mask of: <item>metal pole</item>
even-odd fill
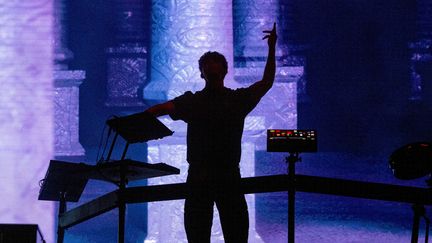
[[[299,153],[297,152],[292,152],[288,158],[286,159],[288,164],[288,176],[289,180],[288,189],[288,243],[294,243],[295,241],[295,193],[296,189],[295,184],[295,163],[300,160],[299,159]]]
[[[60,216],[65,212],[66,212],[67,208],[66,200],[65,196],[65,192],[61,192],[60,194],[60,198],[59,211],[58,217],[60,220]],[[65,229],[59,225],[59,221],[58,223],[57,232],[57,243],[63,243],[64,241],[64,233]]]
[[[425,213],[425,209],[423,205],[415,204],[414,204],[412,208],[414,212],[413,223],[412,234],[411,239],[411,243],[417,243],[418,241],[419,231],[420,219]]]
[[[118,243],[124,243],[125,241],[125,222],[126,206],[124,202],[121,198],[121,196],[118,198],[120,198],[118,207],[119,209],[119,213],[118,232]],[[120,192],[121,194],[121,191]]]
[[[125,163],[122,162],[124,161],[120,161],[120,178],[119,193],[120,195],[118,196],[119,200],[118,205],[119,214],[118,229],[118,243],[124,243],[125,241],[125,221],[126,209],[126,205],[123,198],[123,194],[124,190],[126,187],[126,171],[127,169]]]

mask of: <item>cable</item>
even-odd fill
[[[45,181],[46,181],[45,177],[44,179],[39,180],[39,187],[42,187]]]
[[[104,157],[102,157],[106,154],[105,153],[108,143],[112,130],[111,126],[108,131],[107,137],[105,141],[105,144],[103,150],[102,155],[99,161],[97,162],[102,162],[104,161]]]
[[[106,127],[106,123],[103,128],[99,143],[96,157],[96,162],[99,162],[99,156],[100,150],[102,146],[102,143]],[[102,152],[102,156],[103,158],[103,154]]]
[[[99,159],[100,150],[102,146],[102,142],[104,137],[105,130],[107,126],[107,125],[105,122],[99,143],[98,150],[96,158],[96,162],[98,163],[103,162],[104,158],[104,156],[108,143],[112,130],[111,126],[108,131],[107,138],[106,136],[105,144],[103,150],[103,151],[100,158]],[[111,115],[105,120],[109,120],[111,118],[117,118],[119,117],[115,115]]]
[[[40,227],[37,227],[37,231],[39,235],[42,242],[42,243],[46,243],[46,242],[42,233],[40,229],[38,228]]]

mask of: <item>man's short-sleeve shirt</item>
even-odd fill
[[[206,89],[193,93],[189,91],[178,97],[172,100],[175,106],[174,111],[170,116],[175,120],[182,120],[186,122],[188,126],[187,131],[187,160],[192,165],[214,166],[222,168],[226,168],[232,166],[237,166],[240,161],[241,149],[241,141],[243,130],[245,117],[257,104],[259,100],[253,96],[250,88],[242,88],[234,90],[225,88],[217,91],[212,91]]]

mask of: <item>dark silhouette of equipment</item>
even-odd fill
[[[288,166],[287,172],[288,176],[288,243],[295,243],[295,198],[296,186],[295,163],[302,160],[299,156],[300,152],[317,152],[317,135],[315,130],[303,130],[269,129],[267,132],[267,152],[287,152],[291,155],[285,159]]]
[[[413,204],[432,205],[432,197],[429,188],[415,187],[360,181],[304,175],[296,174],[296,191],[308,193],[313,193],[343,196],[355,198],[369,199]],[[124,190],[122,196],[126,203],[138,203],[185,199],[187,192],[187,187],[186,183],[169,184],[145,186],[129,187]],[[119,190],[116,190],[91,201],[83,204],[64,213],[59,219],[59,223],[63,228],[68,228],[106,212],[118,206]],[[255,193],[288,191],[289,183],[288,174],[264,176],[241,178],[241,191],[246,194]]]
[[[106,122],[108,126],[125,139],[129,143],[135,143],[146,142],[152,140],[160,139],[166,136],[170,136],[174,133],[169,129],[162,123],[148,112],[142,112],[140,113],[136,113],[128,116],[112,118]]]
[[[304,151],[293,151],[291,146],[287,146],[287,151],[277,151],[291,153],[286,159],[288,166],[288,174],[245,178],[241,178],[241,189],[244,194],[283,191],[288,191],[289,201],[288,218],[288,239],[290,243],[294,242],[294,219],[295,191],[303,192],[344,196],[358,198],[380,200],[395,202],[408,203],[413,205],[414,215],[412,237],[412,243],[417,242],[420,218],[424,217],[426,221],[426,227],[429,228],[429,220],[425,216],[424,205],[432,205],[432,195],[429,188],[404,186],[378,183],[312,176],[295,174],[295,163],[300,160],[299,154]],[[58,225],[59,229],[63,230],[116,208],[131,203],[136,203],[184,199],[187,193],[187,183],[132,187],[119,186],[117,190],[110,192],[59,215]],[[87,165],[77,164],[64,166],[67,172],[58,171],[66,175],[77,174],[77,178],[73,178],[72,181],[77,180],[78,187],[84,187],[87,179],[100,179],[117,183],[122,180],[118,169],[114,169],[122,164],[130,165],[130,169],[124,166],[129,173],[129,177],[125,176],[129,180],[142,178],[136,175],[142,168],[135,169],[135,161],[129,160],[123,160],[123,162],[104,162],[92,167]],[[59,200],[59,195],[70,196],[69,200],[78,199],[81,192],[81,188],[70,189],[73,194],[61,193],[65,190],[55,189],[65,187],[60,184],[51,189],[42,190],[55,200]],[[418,152],[413,153],[419,156],[414,158],[423,158],[430,148],[429,143],[414,143],[421,147]],[[397,150],[390,160],[390,164],[396,166],[391,168],[402,168],[395,164],[400,161],[405,162],[410,160],[398,160],[406,155],[399,157]],[[151,170],[155,169],[156,173],[145,171],[146,176],[159,176],[156,168],[149,165]],[[179,171],[178,169],[171,167],[170,171],[161,172],[161,176]],[[403,174],[403,170],[398,172],[404,178],[413,178],[413,174]],[[119,236],[125,231],[120,231],[122,224],[119,209]],[[68,178],[63,176],[56,176],[48,170],[47,177],[50,172],[54,178]],[[54,185],[49,180],[45,179],[43,184]],[[425,241],[428,241],[428,228],[425,235]],[[57,161],[55,167],[65,162]],[[316,143],[316,132],[314,131],[314,143]],[[408,154],[412,154],[413,149],[409,148]],[[163,171],[168,168],[159,168]],[[269,151],[273,152],[270,145]],[[423,175],[423,172],[416,175]],[[119,242],[123,239],[119,237]],[[87,177],[83,178],[84,173]]]
[[[0,224],[0,243],[46,243],[43,237],[42,233],[37,225],[33,224]]]
[[[124,197],[127,185],[129,181],[137,180],[181,173],[179,169],[162,163],[154,164],[150,164],[125,158],[129,145],[135,143],[139,143],[162,138],[173,134],[174,133],[153,116],[147,113],[139,113],[128,116],[116,118],[106,121],[110,129],[109,133],[114,132],[114,137],[106,160],[101,160],[95,165],[89,165],[82,163],[74,163],[52,160],[45,177],[42,181],[39,200],[59,201],[59,220],[57,236],[57,243],[63,243],[65,227],[61,223],[61,216],[65,214],[67,209],[66,204],[67,201],[77,202],[79,199],[89,179],[102,180],[116,184],[119,188],[114,192],[117,202],[111,207],[106,209],[105,204],[99,204],[85,211],[96,211],[100,212],[100,207],[105,212],[118,207],[119,211],[118,234],[118,243],[124,243],[126,203]],[[124,149],[120,160],[111,160],[111,155],[117,140],[118,134],[126,141],[126,145]],[[81,219],[81,222],[90,218],[89,216],[81,217],[82,211],[73,217]],[[99,198],[106,198],[106,195]]]
[[[415,142],[403,146],[394,151],[389,158],[390,167],[395,177],[399,179],[406,180],[415,179],[429,175],[430,178],[426,181],[429,187],[432,187],[432,181],[431,176],[432,170],[432,144],[428,142]],[[426,211],[423,204],[416,203],[412,206],[414,213],[411,243],[418,243],[419,228],[421,216],[425,219],[426,225],[425,238],[425,242],[428,242],[430,220],[426,215]]]
[[[302,175],[295,174],[295,187],[296,191],[300,192],[342,196],[363,199],[369,199],[413,204],[428,205],[432,205],[432,196],[429,188],[396,185],[370,182]],[[174,184],[154,185],[148,186],[128,187],[123,190],[121,195],[119,189],[108,193],[93,200],[67,211],[59,217],[59,225],[63,228],[68,228],[118,207],[120,196],[125,203],[134,203],[153,202],[171,200],[185,199],[187,192],[187,187],[186,183],[176,183]],[[241,178],[241,191],[246,194],[253,193],[274,192],[291,190],[289,182],[289,176],[285,174],[277,175]]]
[[[390,157],[389,162],[394,175],[396,178],[406,180],[415,179],[431,174],[432,170],[432,144],[427,142],[417,142],[408,144],[394,151]]]

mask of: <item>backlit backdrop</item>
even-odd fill
[[[37,200],[39,189],[39,180],[43,178],[49,161],[53,155],[53,145],[54,141],[53,130],[53,99],[54,95],[53,84],[52,24],[53,18],[52,0],[37,0],[35,1],[0,1],[0,125],[0,223],[38,224],[49,242],[54,241],[54,231],[53,202],[41,202]]]
[[[198,59],[206,50],[219,51],[225,55],[230,65],[226,85],[231,88],[248,86],[261,78],[268,49],[261,30],[270,29],[274,21],[278,25],[277,72],[274,87],[247,118],[243,137],[241,169],[243,177],[286,173],[285,155],[265,152],[265,130],[269,128],[315,128],[319,137],[319,153],[301,155],[304,160],[297,165],[297,172],[302,174],[405,185],[425,186],[424,179],[401,181],[394,178],[388,167],[388,156],[398,147],[410,142],[431,139],[432,81],[432,2],[425,0],[410,1],[396,0],[389,1],[229,0],[41,0],[29,2],[0,1],[0,120],[1,184],[0,223],[38,223],[49,243],[54,241],[55,211],[52,203],[37,201],[38,185],[51,158],[95,164],[105,120],[112,114],[124,115],[142,111],[151,105],[171,99],[188,90],[197,91],[205,85],[199,76]],[[297,193],[296,236],[298,242],[409,242],[411,235],[412,211],[408,204],[313,194]],[[183,224],[183,200],[128,205],[126,242],[186,242]],[[181,175],[135,182],[130,185],[150,185],[183,182],[187,171],[185,137],[186,125],[163,116],[160,120],[176,132],[173,136],[158,141],[131,146],[128,157],[151,163],[163,162],[181,169]],[[287,242],[287,196],[285,192],[247,195],[250,219],[250,242]],[[66,231],[65,242],[116,242],[117,210],[113,211],[75,226]],[[113,186],[103,182],[90,181],[78,203],[68,205],[73,207],[113,190]],[[224,242],[216,213],[211,242]],[[120,151],[115,150],[113,157],[119,158]],[[422,223],[420,236],[425,235]]]

